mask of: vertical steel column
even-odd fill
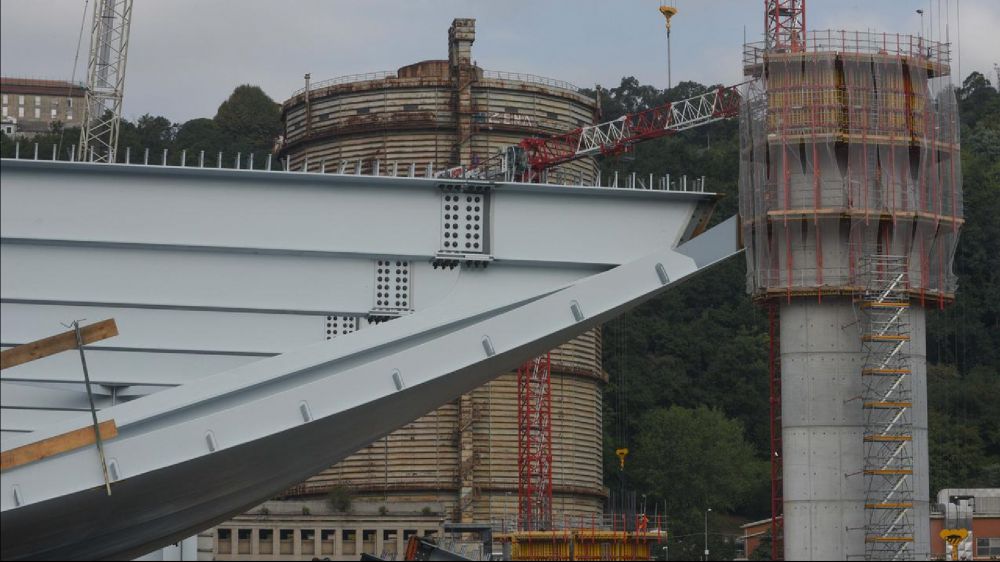
[[[779,304],[772,301],[767,304],[769,324],[769,357],[770,429],[771,497],[771,552],[772,560],[784,560],[783,521],[783,501],[781,404],[780,330]]]

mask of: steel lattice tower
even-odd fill
[[[101,162],[113,162],[117,147],[122,105],[132,6],[132,0],[101,0],[95,2],[91,30],[91,43],[89,55],[86,101],[79,148],[79,159]]]
[[[518,530],[549,530],[552,523],[552,443],[550,354],[545,354],[524,363],[518,371]]]

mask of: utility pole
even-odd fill
[[[126,64],[132,8],[132,0],[98,0],[94,5],[88,68],[87,87],[79,148],[79,159],[100,162],[113,162],[117,148],[120,121],[121,117]]]
[[[709,507],[705,512],[704,538],[704,556],[703,560],[707,561],[709,556],[708,539],[708,513],[713,510]]]

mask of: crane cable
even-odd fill
[[[71,75],[71,79],[67,91],[67,100],[71,100],[72,89],[75,82],[75,77],[77,70],[80,50],[82,43],[82,38],[85,26],[89,0],[84,0],[84,5],[76,49]],[[61,153],[65,132],[65,125],[60,132],[60,137],[58,145],[58,153]],[[82,115],[87,116],[86,110]]]

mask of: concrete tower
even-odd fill
[[[942,305],[953,298],[957,283],[951,265],[963,218],[956,101],[949,81],[949,45],[894,34],[812,31],[779,43],[746,45],[744,70],[753,80],[746,95],[741,120],[740,206],[748,267],[747,282],[750,294],[777,307],[780,324],[780,384],[774,384],[781,407],[776,434],[778,508],[783,507],[784,557],[791,560],[926,559],[929,553],[925,324],[924,307]]]

